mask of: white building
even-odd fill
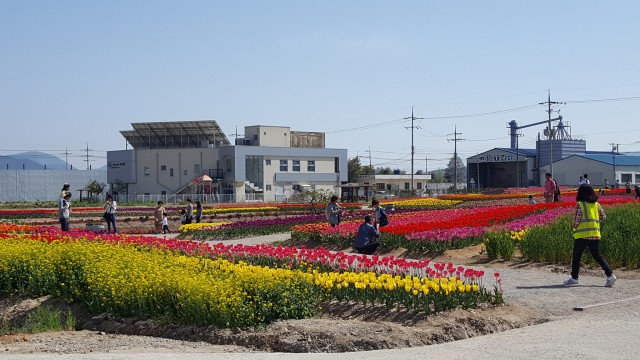
[[[176,194],[204,195],[204,201],[211,198],[215,201],[244,201],[249,200],[284,201],[297,191],[308,190],[326,190],[339,195],[341,183],[347,180],[347,149],[328,149],[324,147],[324,133],[290,131],[290,127],[267,126],[259,125],[245,127],[245,137],[236,139],[236,145],[231,145],[214,120],[159,123],[132,123],[134,130],[120,131],[134,149],[130,150],[111,151],[107,153],[108,169],[107,179],[110,184],[122,183],[128,186],[128,195],[159,195],[169,199]],[[213,183],[198,187],[194,180],[206,174],[213,179]]]

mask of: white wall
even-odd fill
[[[59,199],[62,187],[65,182],[71,184],[72,200],[80,198],[78,190],[84,188],[87,184],[93,180],[105,183],[107,182],[107,170],[0,170],[0,202],[35,201],[51,201]],[[85,192],[82,196],[86,196]]]
[[[169,194],[174,193],[190,183],[196,178],[204,174],[208,174],[209,169],[213,169],[217,168],[217,149],[203,148],[186,148],[182,149],[141,149],[135,150],[136,154],[136,175],[137,183],[129,186],[129,194],[137,193],[140,194],[160,194],[163,190]],[[196,164],[199,168],[199,172],[195,172]],[[173,176],[171,174],[173,168]]]

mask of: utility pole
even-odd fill
[[[414,115],[413,107],[412,105],[412,110],[411,117],[406,117],[402,119],[406,120],[411,119],[411,127],[410,125],[411,133],[411,180],[410,189],[412,196],[414,192],[414,157],[415,153],[414,142],[414,128],[421,128],[418,126],[414,126],[414,121],[417,120],[421,120],[425,118],[416,118]],[[408,128],[410,127],[405,127]]]
[[[370,147],[369,145],[368,150],[365,150],[365,153],[366,151],[369,155],[369,166],[372,170],[371,152]]]
[[[457,133],[457,126],[455,126],[454,129],[454,133],[448,135],[453,135],[455,139],[447,139],[447,141],[454,141],[454,193],[457,193],[457,142],[465,140],[465,139],[458,138],[457,136],[463,134],[461,133]]]
[[[548,101],[539,103],[541,105],[548,105],[547,113],[548,111],[548,129],[549,151],[549,171],[553,177],[553,170],[552,145],[552,141],[555,136],[551,123],[551,114],[552,112],[551,105],[562,104],[567,104],[563,102],[552,102],[550,99],[550,90],[548,90]]]
[[[69,148],[65,147],[65,154],[64,152],[65,158],[65,170],[68,170],[68,158],[69,152],[68,154],[68,149]]]
[[[621,144],[613,143],[609,143],[612,147],[612,153],[615,154],[619,154],[619,145]]]
[[[86,164],[87,168],[85,169],[89,170],[90,169],[89,160],[89,152],[88,143],[87,141],[86,154],[86,160],[87,166]]]

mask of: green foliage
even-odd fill
[[[613,268],[625,267],[631,269],[640,268],[640,206],[637,202],[604,208],[608,218],[601,223],[601,248],[603,256]],[[520,244],[523,256],[528,259],[537,262],[546,262],[570,264],[572,255],[573,241],[571,228],[573,219],[571,214],[560,217],[549,226],[539,226],[530,228],[523,238]],[[595,263],[586,251],[582,261],[589,263]]]
[[[85,189],[91,193],[95,195],[101,195],[103,192],[106,186],[106,184],[102,182],[100,182],[96,180],[92,180],[87,184],[85,185]]]
[[[457,182],[461,183],[465,183],[467,174],[466,171],[466,166],[464,161],[458,156],[452,156],[447,166],[444,170],[446,179],[450,182],[454,182],[454,177],[457,177]]]
[[[21,332],[24,333],[38,333],[50,331],[75,330],[76,326],[76,320],[70,309],[65,312],[46,306],[36,308],[33,312],[29,313],[22,323],[13,324],[8,320],[4,319],[0,319],[0,336]]]
[[[484,242],[489,259],[494,260],[500,258],[507,260],[513,259],[515,248],[514,240],[511,237],[510,231],[502,229],[499,230],[486,232]]]
[[[520,247],[523,257],[535,262],[570,263],[572,255],[573,239],[571,230],[573,218],[569,215],[565,215],[560,217],[550,225],[544,226],[535,226],[530,228],[523,237],[520,243]]]
[[[636,203],[631,203],[627,204],[606,208],[607,220],[601,223],[601,233],[602,237],[601,244],[602,253],[612,267],[640,268],[640,204]]]
[[[292,203],[293,202],[305,204],[311,213],[316,214],[322,213],[324,211],[326,204],[330,201],[331,193],[327,190],[307,190],[302,192],[294,194],[291,198]]]

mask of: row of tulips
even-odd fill
[[[474,307],[483,303],[499,303],[503,300],[499,291],[489,292],[479,284],[484,273],[447,264],[437,264],[427,272],[435,277],[341,270],[337,272],[322,270],[328,263],[319,260],[318,265],[300,260],[299,254],[288,257],[288,269],[251,265],[241,260],[234,263],[208,252],[206,245],[189,242],[166,243],[154,238],[107,236],[102,239],[91,235],[70,237],[51,229],[40,229],[37,234],[2,235],[0,249],[0,292],[26,291],[35,294],[49,294],[86,302],[96,311],[108,311],[116,314],[171,318],[184,322],[225,326],[251,326],[270,322],[277,319],[310,316],[321,302],[334,300],[379,303],[428,313],[458,307]],[[374,259],[372,266],[381,266],[384,260]],[[494,274],[499,284],[499,274]]]
[[[449,200],[434,198],[430,198],[423,197],[419,198],[398,199],[390,200],[386,200],[380,201],[381,206],[388,205],[393,205],[397,209],[439,209],[450,208],[462,202],[461,200]]]
[[[383,247],[388,249],[405,248],[411,251],[422,251],[445,250],[451,248],[461,248],[482,242],[482,236],[488,228],[500,226],[510,230],[521,230],[534,225],[547,224],[562,214],[569,212],[576,202],[560,202],[556,203],[544,203],[532,205],[497,206],[472,209],[454,209],[430,211],[419,211],[394,214],[390,217],[391,224],[381,229],[381,242]],[[347,247],[351,245],[361,221],[350,221],[333,228],[323,223],[299,225],[292,228],[292,238],[301,241],[310,240]],[[623,196],[619,197],[613,196],[601,199],[601,203],[606,204],[622,203],[632,201],[630,197]]]

